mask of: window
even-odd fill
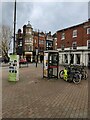
[[[90,49],[90,40],[88,40],[87,43],[88,49]]]
[[[62,33],[61,38],[61,40],[65,39],[65,33]]]
[[[77,47],[77,42],[73,42],[72,45],[73,49],[76,49]]]
[[[24,48],[25,52],[27,49],[26,45]]]
[[[37,43],[37,42],[36,38],[34,42]]]
[[[29,40],[30,44],[32,41],[32,39],[30,37]]]
[[[44,41],[43,40],[39,40],[39,44],[44,44]]]
[[[30,28],[28,28],[26,29],[26,33],[32,34],[30,33],[32,33]]]
[[[90,34],[90,28],[87,28],[87,34]]]
[[[77,37],[77,30],[73,30],[73,37]]]
[[[29,46],[29,51],[32,51],[32,46]]]
[[[64,47],[65,47],[63,43],[61,46],[62,51],[63,49],[64,51]]]

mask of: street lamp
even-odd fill
[[[15,37],[16,25],[16,0],[15,0],[14,11],[14,34],[13,47],[13,54],[15,54]]]

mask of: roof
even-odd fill
[[[90,22],[88,21],[75,25],[62,29],[57,31],[58,32],[65,31],[65,30],[73,28],[84,25],[84,24]]]
[[[28,25],[27,23],[26,27],[32,28],[32,27],[30,23],[30,21],[28,21]]]

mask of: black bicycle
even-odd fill
[[[68,66],[64,66],[64,69],[59,72],[59,76],[60,78],[66,80],[64,81],[72,82],[76,84],[79,84],[81,81],[81,76],[80,71],[77,71],[74,66],[70,65]]]
[[[81,80],[82,79],[86,80],[88,77],[87,71],[85,70],[85,66],[83,65],[76,65],[74,66],[76,70],[80,72],[81,76]]]

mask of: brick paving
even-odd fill
[[[86,80],[82,80],[80,84],[76,85],[74,83],[70,83],[63,81],[65,80],[57,79],[43,79],[43,69],[42,64],[39,64],[37,68],[36,69],[35,64],[30,64],[28,68],[26,67],[20,68],[20,80],[17,82],[16,83],[12,82],[8,82],[7,78],[8,76],[8,67],[4,68],[2,68],[2,117],[5,118],[87,118],[88,116],[88,82],[89,78]],[[61,66],[60,69],[62,68]]]

